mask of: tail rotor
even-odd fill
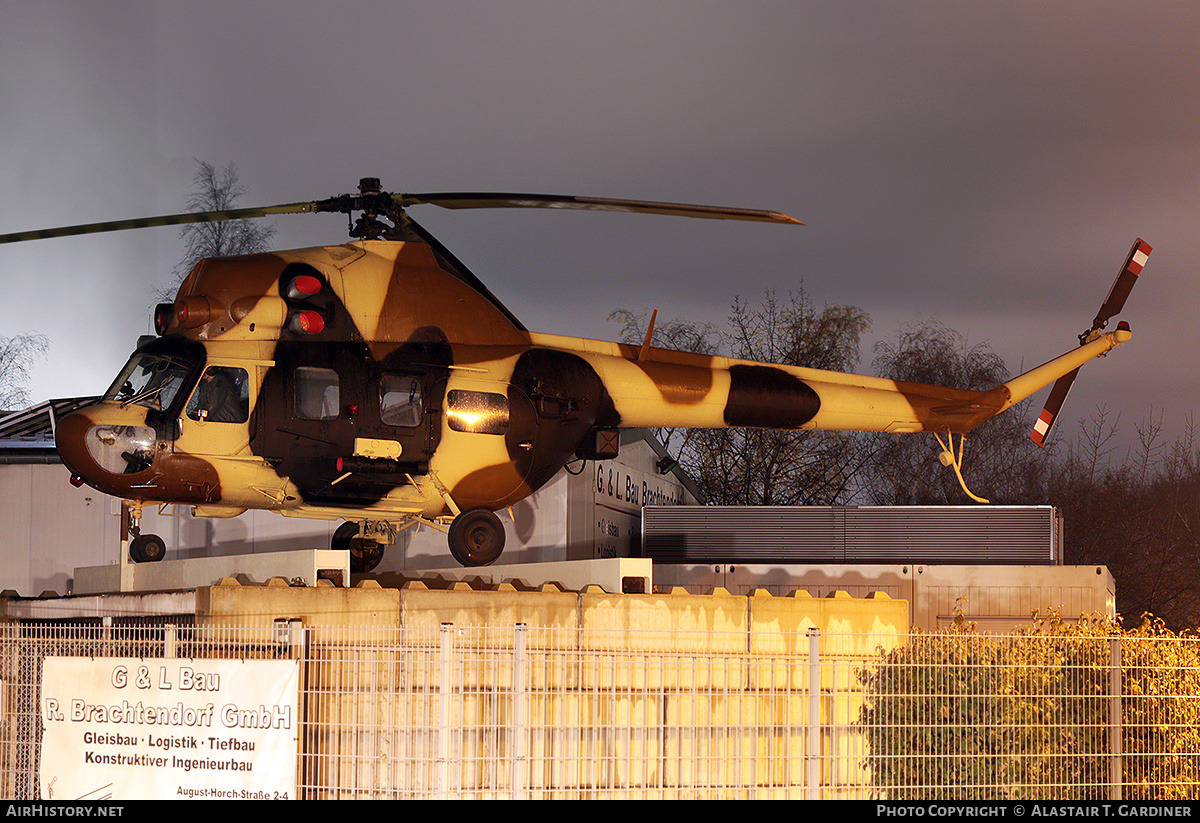
[[[1105,328],[1112,317],[1120,313],[1152,250],[1151,246],[1139,238],[1134,243],[1121,270],[1109,291],[1090,327],[1079,335],[1079,341],[1081,346],[1091,341]],[[1079,370],[1075,369],[1055,382],[1043,410],[1035,423],[1031,437],[1039,447],[1044,446],[1048,435],[1055,422],[1068,395]],[[1128,328],[1128,324],[1122,321],[1117,328]]]

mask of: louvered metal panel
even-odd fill
[[[645,555],[660,561],[736,563],[921,563],[986,565],[1061,564],[1061,518],[1056,508],[1045,506],[799,507],[656,506],[643,509],[643,546]]]

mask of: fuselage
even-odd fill
[[[436,518],[475,508],[500,510],[538,489],[572,459],[614,457],[615,432],[622,427],[748,427],[896,431],[967,431],[1076,365],[1052,363],[1046,374],[979,392],[527,332],[493,296],[454,272],[427,243],[362,241],[343,245],[202,261],[183,282],[175,302],[155,312],[160,336],[141,344],[100,402],[60,420],[56,435],[60,454],[72,472],[103,492],[131,500],[192,504],[200,515],[229,516],[254,508],[307,517],[387,520],[412,516]],[[1120,342],[1114,337],[1072,355],[1080,364]]]
[[[577,354],[532,346],[530,335],[497,303],[445,270],[425,243],[371,242],[204,261],[186,278],[172,307],[159,307],[162,336],[142,344],[100,402],[62,420],[57,431],[58,448],[70,470],[96,488],[122,498],[194,504],[202,514],[233,514],[248,508],[266,508],[305,517],[441,516],[457,507],[501,509],[539,488],[573,456],[592,429],[617,423],[598,377]]]

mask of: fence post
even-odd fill
[[[1110,638],[1109,723],[1110,751],[1112,755],[1110,762],[1110,800],[1119,800],[1123,799],[1123,740],[1122,727],[1123,723],[1122,708],[1122,651],[1121,638],[1117,636]]]
[[[450,768],[452,760],[451,695],[452,670],[451,665],[453,623],[443,623],[440,627],[439,678],[439,736],[437,797],[448,800],[451,796],[451,781]]]
[[[273,623],[273,637],[276,644],[281,648],[286,650],[287,657],[291,659],[303,659],[305,647],[305,637],[303,620],[296,618],[276,618]]]
[[[807,731],[806,738],[805,769],[806,799],[814,800],[819,798],[820,764],[820,692],[821,678],[819,649],[820,631],[815,628],[811,628],[806,631],[808,639]]]
[[[527,630],[526,624],[520,623],[515,626],[513,657],[512,690],[512,723],[510,732],[512,736],[510,773],[511,781],[510,789],[512,800],[527,799],[528,780],[526,699],[528,662],[526,650]]]

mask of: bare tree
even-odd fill
[[[30,376],[30,370],[35,360],[48,350],[48,341],[45,336],[34,333],[22,333],[9,337],[0,337],[0,410],[13,410],[28,406],[29,398],[26,387]]]
[[[274,225],[264,224],[260,221],[246,220],[216,221],[187,224],[180,229],[180,235],[185,241],[185,252],[173,272],[175,276],[174,285],[163,290],[163,299],[172,299],[178,285],[202,258],[258,253],[269,249],[269,242],[276,232]],[[192,190],[187,199],[186,210],[190,212],[222,211],[236,208],[247,190],[239,182],[236,166],[232,162],[219,169],[208,162],[197,160],[197,168],[193,176]]]
[[[1050,481],[1048,500],[1062,510],[1066,524],[1066,561],[1071,564],[1105,564],[1116,580],[1118,607],[1127,620],[1135,621],[1145,613],[1153,614],[1175,631],[1200,627],[1200,457],[1195,426],[1190,417],[1184,434],[1169,446],[1161,440],[1161,417],[1150,416],[1137,428],[1139,442],[1136,452],[1121,463],[1112,461],[1116,424],[1102,408],[1089,420],[1080,422],[1080,434],[1063,459],[1056,461]]]
[[[934,320],[904,327],[891,339],[876,343],[873,367],[878,376],[897,380],[970,389],[986,389],[1007,381],[1010,374],[1002,359],[985,344],[968,345],[961,335]],[[995,503],[1035,503],[1044,499],[1047,473],[1053,449],[1038,449],[1030,439],[1029,400],[975,428],[967,437],[963,448],[963,474],[971,491]],[[874,433],[865,437],[874,456],[866,474],[866,498],[873,505],[939,505],[971,502],[953,471],[944,467],[939,459],[941,450],[932,435]]]

